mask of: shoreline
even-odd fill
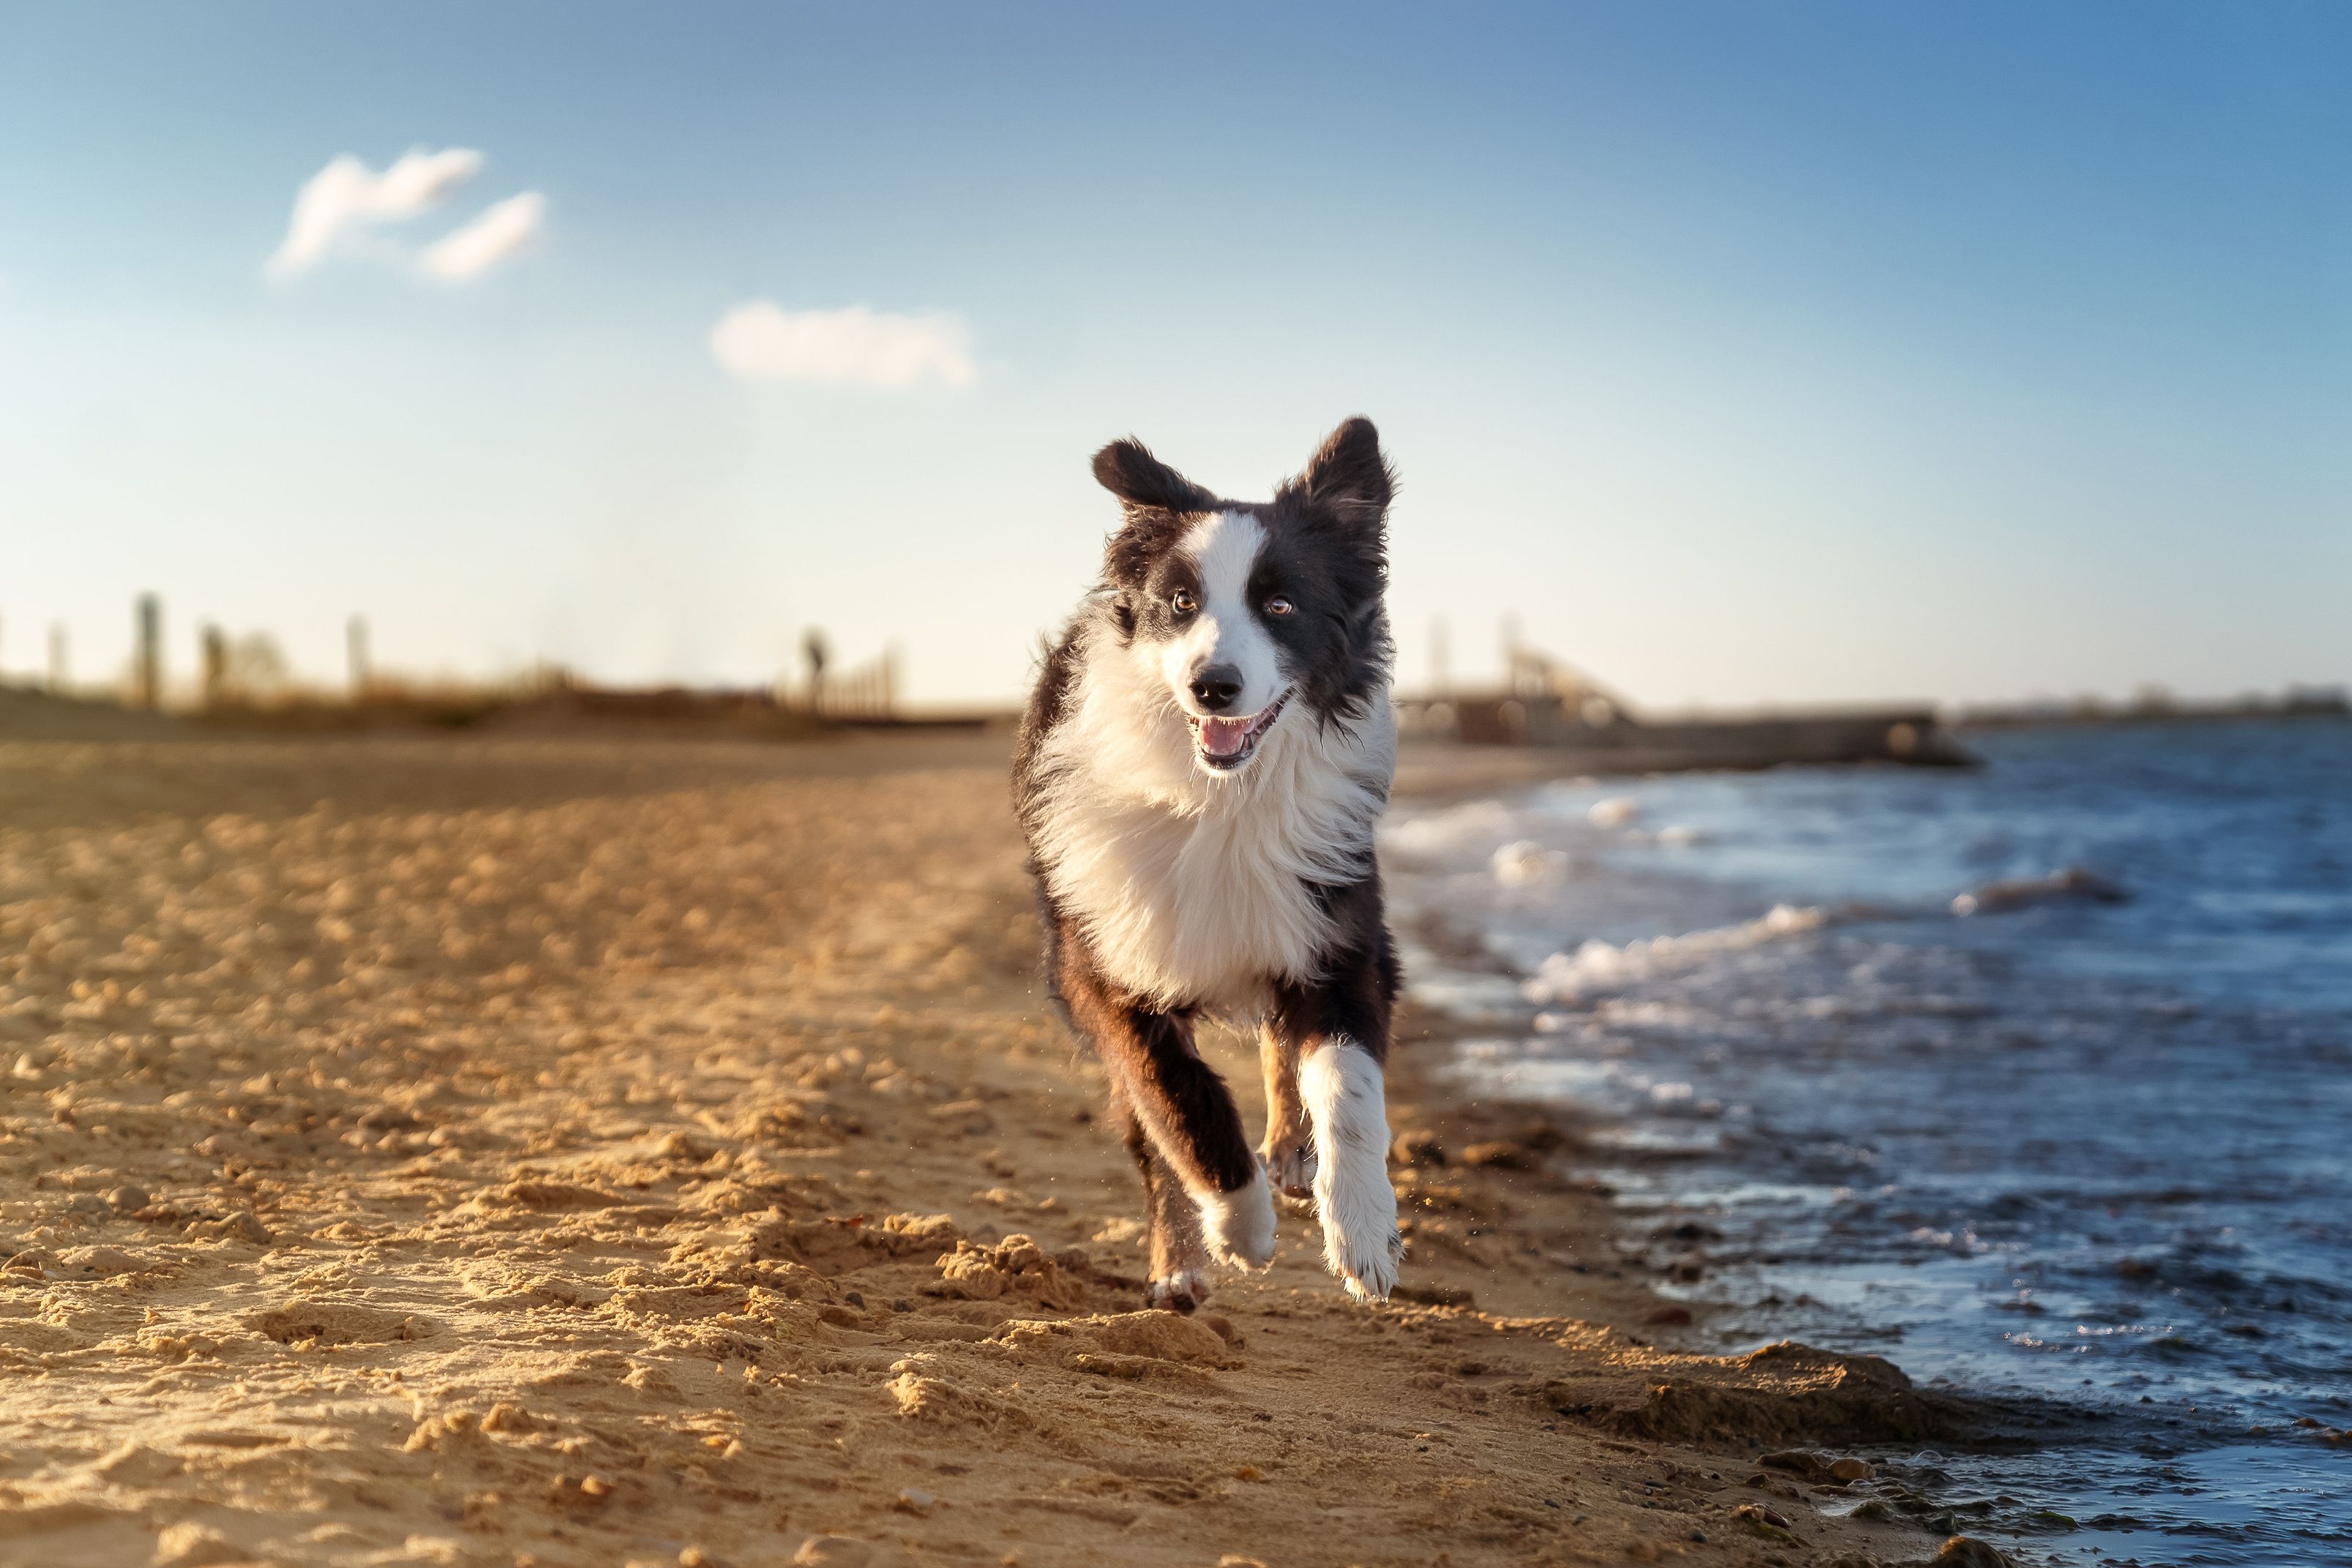
[[[2270,1113],[2276,1082],[2306,1085],[2324,1108],[2344,1016],[2339,991],[2289,1002],[2246,981],[2190,987],[2147,972],[2148,954],[2183,948],[2189,929],[2228,942],[2227,922],[2174,920],[2212,880],[2193,864],[2133,849],[2151,821],[2197,821],[2208,779],[2262,765],[2286,801],[2309,800],[2312,758],[2337,755],[2322,734],[2280,727],[2176,753],[2166,737],[2032,737],[1989,741],[1987,773],[1937,780],[1878,768],[1624,782],[1537,771],[1402,800],[1383,852],[1424,999],[1468,1019],[1460,1067],[1473,1089],[1558,1102],[1591,1119],[1591,1170],[1623,1189],[1621,1241],[1641,1275],[1700,1310],[1689,1346],[1724,1353],[1770,1336],[1895,1357],[1930,1390],[1969,1394],[2040,1455],[1941,1450],[1893,1469],[1899,1479],[1968,1505],[1955,1511],[2032,1562],[2190,1551],[2230,1562],[2335,1562],[2342,1399],[2323,1371],[2341,1257],[2298,1243],[2302,1217],[2332,1210],[2246,1180],[2246,1168],[2291,1169],[2303,1129]],[[2211,1105],[2212,1174],[2174,1176],[2147,1131],[2198,1103]],[[2255,1040],[2280,1045],[2245,1094],[2224,1103],[2192,1087]],[[2102,1064],[2145,1062],[2147,1076],[2102,1124]],[[2242,885],[2302,887],[2301,864],[2270,870],[2255,840]],[[2278,964],[2281,949],[2242,947],[2233,957]],[[2116,883],[2057,865],[2126,871]]]
[[[188,1568],[225,1562],[656,1563],[1387,1563],[1925,1562],[1937,1541],[1898,1508],[1833,1517],[1857,1496],[1824,1467],[1999,1427],[2005,1414],[1910,1384],[1886,1362],[1780,1346],[1727,1358],[1676,1349],[1681,1322],[1618,1255],[1615,1210],[1572,1174],[1577,1127],[1556,1111],[1475,1096],[1443,1074],[1451,1026],[1409,1009],[1391,1066],[1391,1124],[1417,1162],[1393,1167],[1409,1221],[1405,1291],[1387,1308],[1355,1307],[1321,1270],[1310,1220],[1292,1209],[1269,1272],[1220,1278],[1193,1318],[1140,1312],[1139,1192],[1034,981],[1035,932],[1003,787],[1003,740],[985,737],[758,748],[562,739],[0,744],[0,919],[26,960],[2,974],[0,1281],[0,1544],[52,1559]],[[1219,1030],[1202,1047],[1260,1123],[1254,1045]]]

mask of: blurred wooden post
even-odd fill
[[[898,695],[899,680],[900,651],[894,643],[886,652],[883,664],[880,698],[882,715],[887,717],[895,716]]]
[[[137,637],[134,669],[134,699],[136,706],[152,710],[160,706],[162,681],[162,654],[161,644],[162,613],[159,597],[152,592],[140,595],[136,607]]]
[[[1449,628],[1445,619],[1441,616],[1433,619],[1431,630],[1431,659],[1432,692],[1433,695],[1442,698],[1451,691]]]
[[[365,699],[372,683],[367,624],[364,616],[353,614],[347,621],[346,634],[350,690],[350,700],[355,704]]]
[[[48,645],[49,669],[49,688],[52,695],[64,695],[69,683],[68,632],[63,622],[53,622],[49,632]]]
[[[827,646],[822,630],[811,629],[803,639],[803,652],[808,668],[808,685],[807,707],[812,714],[823,713],[824,705],[824,674],[827,662]]]
[[[202,699],[204,706],[208,709],[218,706],[224,699],[227,668],[227,648],[226,634],[216,624],[204,627],[201,637],[202,670]]]

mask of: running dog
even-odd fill
[[[1107,543],[1103,578],[1048,650],[1016,744],[1013,790],[1040,898],[1051,990],[1065,1017],[1107,1067],[1112,1111],[1142,1175],[1150,1217],[1150,1304],[1188,1313],[1208,1296],[1208,1260],[1260,1269],[1275,1251],[1273,1187],[1316,1203],[1328,1267],[1359,1299],[1386,1299],[1403,1252],[1388,1173],[1384,1069],[1399,975],[1372,846],[1395,767],[1384,528],[1395,482],[1370,421],[1340,424],[1300,473],[1262,504],[1219,499],[1128,439],[1102,448],[1092,469],[1125,514]],[[1269,1112],[1265,1143],[1254,1155],[1228,1086],[1195,1051],[1195,1024],[1212,1017],[1258,1024]]]

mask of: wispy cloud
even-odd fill
[[[525,192],[494,204],[471,221],[426,248],[419,257],[419,266],[428,276],[458,282],[478,277],[530,246],[541,230],[546,203],[541,193]]]
[[[379,173],[351,154],[336,158],[303,184],[297,195],[287,235],[265,269],[270,277],[284,278],[309,269],[331,252],[339,239],[353,230],[408,218],[438,204],[478,172],[484,160],[478,151],[452,148],[435,152],[414,149]]]
[[[913,317],[872,311],[863,307],[788,312],[763,299],[729,311],[711,330],[709,346],[720,364],[741,379],[903,387],[931,381],[963,386],[975,379],[967,328],[958,317],[941,314]]]

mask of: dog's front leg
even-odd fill
[[[1057,990],[1075,1021],[1093,1041],[1127,1109],[1140,1128],[1158,1164],[1146,1167],[1146,1180],[1172,1177],[1198,1210],[1200,1240],[1213,1257],[1239,1268],[1264,1268],[1272,1258],[1276,1241],[1274,1211],[1269,1186],[1246,1140],[1238,1111],[1224,1082],[1194,1049],[1189,1013],[1161,1011],[1109,987],[1087,962],[1083,946],[1065,936],[1056,963]],[[1154,1217],[1160,1213],[1160,1186],[1153,1186]]]
[[[1312,1186],[1324,1237],[1327,1263],[1353,1296],[1384,1301],[1396,1282],[1402,1249],[1394,1194],[1386,1169],[1388,1141],[1382,1063],[1354,1039],[1334,1035],[1303,1055],[1300,1072],[1301,1091],[1313,1124],[1319,1160]]]
[[[1388,1132],[1384,1071],[1391,997],[1390,971],[1375,951],[1346,957],[1315,983],[1282,989],[1269,1026],[1293,1042],[1298,1060],[1298,1093],[1313,1132],[1316,1164],[1311,1184],[1330,1269],[1359,1299],[1385,1300],[1397,1281],[1402,1249],[1394,1191],[1387,1176]]]
[[[1275,1215],[1268,1182],[1246,1142],[1237,1108],[1223,1082],[1194,1050],[1188,1019],[1137,1009],[1129,1016],[1123,1084],[1150,1140],[1166,1187],[1178,1185],[1197,1208],[1199,1241],[1220,1261],[1244,1269],[1264,1268],[1272,1259],[1275,1244]]]

